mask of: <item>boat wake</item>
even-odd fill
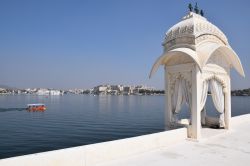
[[[26,111],[26,108],[0,108],[0,112],[4,112],[13,111]]]

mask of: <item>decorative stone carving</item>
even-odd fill
[[[192,36],[193,34],[193,30],[194,26],[192,25],[185,25],[187,26],[179,27],[178,27],[174,29],[169,31],[166,35],[165,40],[164,42],[166,43],[176,38],[183,36]]]
[[[202,76],[211,75],[216,75],[227,76],[228,74],[224,72],[216,71],[209,71],[203,70],[202,73],[203,73]]]
[[[194,37],[188,36],[183,36],[185,37],[173,39],[166,43],[164,43],[162,44],[167,51],[171,50],[172,49],[176,48],[181,45],[186,45],[184,46],[191,49],[195,49],[194,44],[195,46],[195,42]]]
[[[228,42],[226,36],[221,32],[219,28],[216,27],[216,26],[209,22],[203,17],[202,18],[198,15],[193,13],[192,12],[189,16],[184,18],[182,22],[177,24],[170,29],[166,34],[166,36],[164,42],[163,42],[166,47],[170,47],[168,46],[173,44],[167,44],[168,42],[172,42],[172,40],[185,36],[193,37],[193,40],[196,40],[196,42],[198,42],[208,39],[211,40],[211,39],[216,41],[221,42],[226,45],[228,45]],[[196,43],[194,41],[190,43]],[[203,37],[201,39],[200,36],[202,36]],[[178,42],[174,42],[177,44],[178,44]],[[209,35],[207,36],[203,36],[204,35]],[[199,38],[198,41],[197,38]],[[192,19],[191,21],[189,20]]]
[[[208,76],[202,81],[205,82],[203,81],[208,81],[212,79],[216,80],[217,81],[222,85],[223,89],[223,91],[225,91],[227,86],[225,80],[226,79],[224,79],[219,76],[215,74]]]
[[[202,42],[206,41],[210,41],[215,42],[222,45],[226,45],[227,44],[222,41],[224,40],[222,40],[216,36],[215,35],[207,34],[203,34],[205,35],[201,35],[196,38],[195,37],[195,42],[196,44],[200,44]]]

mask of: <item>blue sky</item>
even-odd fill
[[[181,19],[188,11],[187,6],[189,2],[193,3],[198,2],[200,8],[204,10],[207,19],[219,27],[227,36],[232,47],[238,54],[245,70],[246,78],[241,78],[236,72],[232,70],[232,89],[250,88],[250,41],[250,1],[244,0],[232,1],[222,0],[218,1],[212,0],[208,1],[166,0],[91,0],[87,1],[69,0],[41,0],[43,1],[25,0],[0,0],[0,56],[1,60],[0,71],[0,84],[23,88],[30,87],[68,88],[90,88],[96,85],[108,83],[113,84],[144,84],[163,89],[163,69],[161,68],[153,78],[149,80],[148,75],[152,65],[156,59],[162,52],[162,48],[161,43],[167,30]]]

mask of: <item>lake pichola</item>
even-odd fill
[[[4,158],[52,150],[77,146],[107,141],[131,137],[158,132],[165,130],[164,110],[165,104],[165,96],[109,96],[75,95],[53,96],[21,95],[0,95],[0,159]],[[235,116],[243,114],[250,113],[250,97],[232,97],[232,115]],[[43,112],[29,112],[25,110],[27,104],[33,103],[44,103],[48,109]],[[212,102],[211,97],[208,97],[206,108],[209,115],[218,116]],[[184,118],[189,116],[188,108],[184,105],[180,116]]]

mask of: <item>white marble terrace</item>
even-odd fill
[[[222,129],[230,129],[231,109],[231,96],[230,73],[230,69],[234,68],[240,75],[244,77],[244,71],[239,58],[229,44],[228,40],[221,30],[211,23],[203,16],[191,12],[181,20],[181,21],[172,27],[167,31],[166,36],[162,44],[164,48],[163,54],[157,59],[152,68],[150,75],[150,77],[156,72],[160,65],[163,65],[165,70],[165,89],[167,93],[166,96],[166,120],[168,128],[175,128],[176,126],[185,125],[188,129],[188,137],[197,140],[201,138],[201,130],[202,126],[212,127],[217,126]],[[210,117],[206,116],[206,112],[205,105],[209,88],[211,92],[214,105],[220,116],[218,117]],[[178,117],[181,107],[185,102],[188,106],[190,111],[190,119],[179,119]]]

